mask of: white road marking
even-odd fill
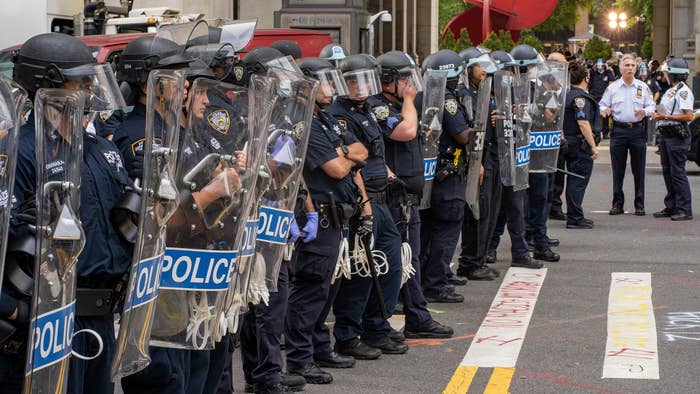
[[[657,336],[652,300],[651,273],[612,273],[608,305],[607,338],[602,378],[643,379],[659,379]]]
[[[541,288],[547,272],[546,268],[536,270],[523,268],[510,268],[506,274],[496,296],[493,301],[462,362],[461,366],[490,367],[515,367],[534,309]]]

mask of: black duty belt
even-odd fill
[[[373,192],[367,191],[367,195],[370,201],[377,204],[383,204],[387,202],[387,194],[385,191],[379,192]]]
[[[635,122],[621,122],[614,120],[613,121],[613,126],[615,127],[631,129],[639,127],[642,127],[644,124],[644,120],[639,121]]]
[[[124,294],[124,283],[117,279],[107,280],[95,280],[84,278],[79,278],[76,291],[76,316],[83,317],[92,317],[109,315],[117,311],[118,305]]]
[[[332,208],[330,204],[322,203],[317,203],[316,206],[319,213],[319,224],[322,228],[326,228],[330,227],[338,229],[345,225],[349,224],[350,220],[355,213],[356,209],[356,205],[347,203],[337,203],[335,215],[332,211]]]

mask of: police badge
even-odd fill
[[[244,70],[242,66],[235,66],[233,69],[234,75],[237,81],[241,81],[243,77],[244,71]]]
[[[230,126],[230,117],[228,111],[223,109],[219,109],[210,113],[207,118],[208,123],[212,129],[220,133],[225,135],[228,133]]]
[[[295,135],[295,139],[299,140],[303,136],[304,130],[305,121],[300,121],[295,124],[294,123]]]
[[[454,116],[457,112],[458,106],[456,99],[446,99],[444,103],[445,110],[447,110],[450,114]]]
[[[637,89],[636,93],[636,97],[641,99],[642,97],[642,95],[643,91],[641,86],[638,86]]]
[[[374,116],[375,114],[376,119],[382,121],[386,120],[390,113],[388,106],[384,105],[380,105],[382,106],[377,106],[373,108]]]
[[[2,177],[5,175],[7,163],[8,161],[8,156],[4,154],[0,154],[0,177]]]

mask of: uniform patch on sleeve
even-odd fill
[[[226,135],[230,128],[230,117],[228,111],[223,109],[219,109],[210,113],[207,118],[208,123],[212,129],[222,134]]]
[[[236,79],[236,80],[240,82],[242,80],[244,72],[244,70],[242,66],[235,66],[233,69],[234,75]]]
[[[686,90],[682,90],[679,92],[679,96],[684,100],[687,100],[688,96],[688,91]]]
[[[576,107],[580,110],[582,110],[585,108],[586,100],[584,97],[578,97],[574,99],[574,103]]]
[[[445,99],[444,104],[445,110],[449,113],[454,116],[456,113],[458,109],[458,105],[456,99]]]
[[[305,127],[305,121],[300,121],[296,123],[295,122],[294,127],[296,138],[301,139],[303,135]]]
[[[346,120],[342,119],[337,119],[338,123],[346,130],[348,129],[348,125]]]
[[[105,158],[105,159],[110,166],[115,167],[119,171],[122,167],[123,169],[123,164],[121,156],[118,151],[113,151],[109,150],[111,151],[102,151],[102,153]]]
[[[104,122],[105,122],[112,116],[113,112],[114,111],[103,111],[99,112],[99,118]]]
[[[383,121],[387,119],[390,113],[388,106],[384,105],[379,105],[381,106],[376,106],[373,108],[373,112],[375,116],[376,120]]]
[[[133,156],[135,157],[137,152],[140,152],[144,150],[145,142],[145,138],[140,138],[142,139],[137,140],[131,144],[131,151]],[[162,143],[162,139],[160,138],[154,138],[153,141],[153,147],[160,147]]]

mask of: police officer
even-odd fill
[[[289,302],[285,326],[285,334],[288,372],[304,377],[307,383],[319,384],[332,382],[332,376],[318,367],[345,368],[355,366],[354,358],[336,353],[332,350],[329,332],[325,322],[339,287],[340,277],[332,286],[341,240],[348,235],[343,233],[343,228],[361,195],[361,191],[353,180],[352,169],[367,158],[367,151],[352,133],[347,132],[337,120],[325,111],[335,95],[347,95],[347,88],[341,74],[329,61],[319,58],[304,58],[298,64],[304,74],[321,82],[317,94],[303,174],[314,205],[319,213],[319,225],[316,240],[300,243],[297,249],[297,257],[290,286]]]
[[[422,293],[420,275],[420,216],[418,206],[421,200],[424,180],[424,168],[421,147],[421,138],[418,132],[418,116],[414,102],[421,82],[415,62],[403,51],[391,51],[378,57],[377,62],[381,70],[382,93],[372,97],[367,101],[384,134],[387,165],[397,178],[389,186],[389,200],[392,216],[404,242],[409,243],[411,250],[411,263],[416,273],[402,286],[403,308],[405,318],[404,335],[409,338],[448,338],[454,333],[452,329],[433,320],[427,308],[427,303]]]
[[[339,44],[335,43],[325,45],[320,52],[319,57],[329,61],[337,67],[340,61],[345,58],[348,54],[347,50]]]
[[[85,245],[78,259],[77,302],[75,330],[88,329],[96,331],[102,338],[104,345],[101,355],[90,361],[84,361],[76,357],[71,357],[68,380],[68,391],[74,393],[112,393],[114,388],[110,378],[110,368],[115,347],[114,318],[119,297],[119,288],[124,286],[130,263],[133,246],[123,239],[109,219],[110,211],[116,206],[124,192],[133,186],[128,178],[121,155],[113,143],[99,136],[86,133],[83,139],[83,162],[81,176],[81,188],[80,217],[86,237]],[[32,100],[40,87],[72,89],[75,85],[62,82],[74,77],[78,67],[96,64],[91,52],[80,40],[70,36],[54,33],[45,33],[31,38],[25,42],[14,61],[15,65],[13,79],[28,92]],[[26,124],[21,128],[14,191],[15,197],[20,204],[26,199],[34,199],[37,173],[46,170],[35,168],[35,114],[30,114]],[[97,349],[97,344],[83,336],[76,336],[72,342],[72,349],[81,354],[94,354]],[[18,376],[9,377],[8,386],[3,384],[3,390],[10,390],[24,374],[20,372]],[[67,165],[62,158],[57,158],[63,165],[52,166],[53,176]],[[101,302],[108,302],[102,310],[84,307]],[[12,297],[3,286],[3,304]],[[16,360],[20,368],[25,365],[18,354]],[[111,294],[110,297],[95,296],[94,294]]]
[[[295,60],[302,59],[302,51],[300,47],[296,42],[288,40],[279,40],[274,42],[270,46],[270,48],[276,49],[281,52],[285,56],[291,56]]]
[[[593,228],[593,221],[585,217],[581,206],[584,196],[593,168],[593,161],[598,158],[599,152],[594,139],[594,129],[597,124],[598,110],[596,100],[586,90],[589,79],[589,73],[586,67],[575,63],[569,63],[569,74],[571,87],[566,96],[563,129],[566,139],[567,148],[565,158],[568,170],[584,177],[584,179],[568,175],[566,181],[567,223],[566,227],[570,229],[588,229]]]
[[[281,265],[277,285],[277,292],[271,292],[268,305],[263,304],[251,305],[249,311],[243,315],[243,322],[240,333],[241,353],[244,375],[246,382],[246,391],[260,393],[280,393],[301,390],[306,383],[304,377],[299,375],[283,374],[282,369],[283,365],[280,341],[284,329],[286,310],[288,305],[289,283],[291,263],[284,260]],[[261,47],[250,51],[243,60],[242,64],[245,69],[245,75],[250,76],[257,73],[264,74],[269,70],[266,63],[285,56],[275,48]],[[250,80],[246,78],[243,82],[246,87]],[[278,105],[284,105],[283,101],[278,101]]]
[[[504,232],[507,223],[509,235],[511,240],[511,248],[512,266],[519,267],[538,268],[542,267],[541,263],[533,261],[529,253],[527,242],[525,236],[525,202],[526,190],[521,190],[515,191],[513,186],[502,186],[502,194],[500,211],[498,214],[493,234],[490,239],[485,258],[484,259],[486,263],[496,263],[496,250],[500,241],[500,237]],[[499,69],[512,70],[515,66],[515,61],[509,52],[501,51],[495,51],[491,53],[492,60],[498,65]]]
[[[609,86],[599,104],[602,116],[613,116],[613,126],[610,144],[610,149],[613,178],[613,192],[612,207],[609,212],[610,216],[624,213],[624,201],[623,184],[628,152],[629,152],[635,189],[634,205],[635,209],[635,215],[641,216],[645,215],[644,204],[644,178],[646,158],[646,142],[647,136],[645,124],[645,118],[653,113],[655,109],[655,105],[651,91],[645,83],[634,78],[637,66],[633,55],[627,54],[621,58],[622,77]]]
[[[566,213],[564,213],[562,208],[563,204],[562,199],[562,195],[565,189],[565,174],[561,171],[557,171],[554,175],[554,179],[550,187],[549,206],[549,219],[562,221],[566,220]],[[557,162],[557,167],[559,170],[565,170],[566,161],[565,156],[567,148],[565,136],[563,134]],[[568,64],[565,56],[559,52],[551,52],[546,59],[549,61],[553,61]]]
[[[658,128],[661,134],[660,146],[662,170],[667,191],[664,201],[665,208],[653,214],[655,218],[670,217],[673,221],[692,220],[692,203],[691,192],[685,166],[692,136],[690,134],[686,123],[693,120],[693,108],[694,96],[685,82],[689,74],[688,64],[681,58],[668,58],[661,69],[671,88],[663,95],[660,106],[664,110],[654,113],[654,119],[658,120]]]
[[[547,233],[548,201],[549,191],[553,176],[546,173],[529,173],[529,187],[527,195],[526,232],[528,243],[532,240],[534,250],[533,259],[554,262],[559,261],[560,255],[551,250],[551,246],[558,246],[559,240],[548,238]],[[513,48],[510,52],[519,68],[521,73],[530,75],[533,97],[537,81],[534,75],[538,64],[542,62],[542,56],[532,47],[526,44],[522,44]],[[532,101],[533,105],[545,106],[546,97],[534,97]],[[554,86],[550,87],[556,90]]]
[[[367,99],[380,91],[374,58],[368,55],[359,54],[346,56],[339,64],[348,88],[348,96],[337,98],[329,108],[329,113],[338,119],[341,124],[354,133],[368,151],[366,166],[359,171],[370,202],[364,204],[360,217],[350,236],[351,241],[355,233],[364,237],[371,227],[374,238],[374,249],[384,252],[388,264],[387,272],[379,277],[382,298],[386,311],[381,311],[377,288],[372,291],[373,281],[369,278],[356,275],[342,282],[334,304],[335,323],[334,330],[336,352],[360,359],[377,359],[381,353],[402,354],[408,351],[408,346],[401,342],[396,342],[388,336],[392,329],[382,312],[392,313],[397,302],[401,283],[401,238],[396,228],[387,203],[387,188],[389,174],[385,158],[385,148],[382,131],[369,107]]]
[[[610,68],[609,70],[602,58],[598,58],[590,74],[589,93],[599,102],[602,98],[605,91],[611,82],[612,83],[615,79],[614,73]],[[603,137],[607,139],[609,132],[609,117],[602,117],[601,121]]]
[[[489,120],[486,124],[481,167],[482,172],[481,183],[479,190],[479,216],[477,220],[468,205],[465,206],[465,214],[462,226],[461,249],[457,274],[466,277],[471,280],[494,280],[498,274],[487,266],[485,261],[486,249],[495,228],[496,221],[501,202],[502,184],[499,173],[497,138],[492,116],[495,109],[495,101],[492,95],[489,99]],[[459,56],[465,64],[464,83],[458,86],[458,93],[461,98],[471,97],[472,113],[476,114],[479,98],[479,87],[486,79],[489,74],[493,74],[498,68],[488,55],[482,48],[469,48],[460,52]]]
[[[642,62],[639,66],[637,78],[648,85],[653,95],[654,102],[658,102],[661,94],[661,88],[658,82],[649,72],[648,65]]]
[[[421,211],[421,263],[423,291],[428,302],[457,303],[463,302],[464,297],[453,292],[448,285],[448,273],[452,273],[450,265],[461,231],[466,199],[466,147],[472,134],[467,113],[457,94],[457,87],[464,65],[458,54],[451,50],[439,50],[423,63],[425,69],[438,70],[447,70],[447,77],[442,124],[443,131],[439,139],[437,168],[430,198],[431,207]]]

